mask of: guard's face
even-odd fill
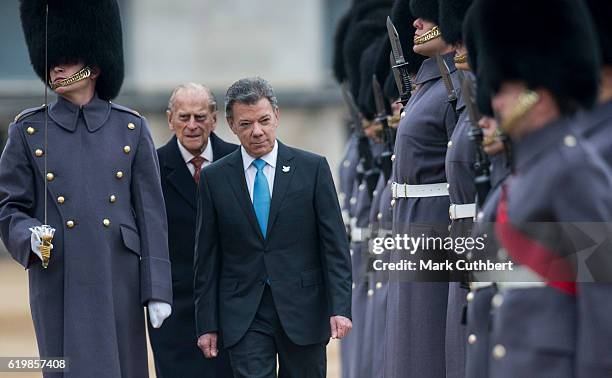
[[[232,117],[226,118],[231,129],[238,138],[249,155],[258,158],[272,151],[274,146],[276,137],[275,135],[279,120],[279,110],[273,108],[270,102],[267,98],[262,98],[256,104],[250,105],[235,102],[232,107]]]
[[[176,94],[173,109],[167,111],[168,122],[170,130],[172,130],[181,144],[192,154],[197,157],[205,148],[211,132],[216,128],[217,118],[217,112],[211,112],[208,95],[202,91],[182,90]]]
[[[520,117],[516,117],[520,97],[528,90],[524,83],[516,81],[509,81],[503,83],[498,91],[493,96],[491,102],[492,107],[499,121],[501,126],[511,120],[515,120],[509,130],[503,130],[512,137],[519,137],[525,134],[529,130],[531,122],[530,111],[520,115]]]
[[[439,37],[422,44],[416,44],[415,42],[413,49],[415,53],[428,57],[432,57],[448,48],[448,46],[444,40],[440,37]],[[414,36],[419,37],[432,30],[437,25],[430,21],[419,18],[414,21],[413,26],[416,28]]]
[[[482,116],[477,125],[483,129],[483,143],[484,151],[489,155],[495,155],[503,151],[504,147],[503,143],[499,136],[499,131],[497,122],[494,118],[486,116]]]
[[[51,83],[56,83],[73,75],[85,67],[84,63],[80,62],[74,63],[61,64],[51,68],[49,74],[49,79]],[[79,91],[84,89],[91,85],[95,85],[95,80],[99,74],[97,69],[93,68],[91,76],[87,79],[76,82],[72,84],[55,89],[55,92],[60,95],[65,95]]]
[[[456,59],[458,57],[467,56],[467,49],[464,44],[460,44],[456,49],[455,55]],[[455,61],[455,65],[457,69],[465,71],[469,71],[470,69],[469,63],[467,61],[459,63],[460,62]]]

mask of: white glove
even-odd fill
[[[172,312],[172,308],[170,304],[163,302],[153,300],[149,301],[147,305],[149,318],[153,328],[159,328],[163,325],[164,320],[170,316]]]
[[[41,260],[42,261],[43,260],[41,252],[39,248],[42,244],[42,236],[47,230],[41,227],[33,227],[28,229],[32,232],[31,237],[31,249]],[[51,249],[53,249],[53,245],[51,243]]]

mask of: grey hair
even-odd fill
[[[180,91],[184,90],[188,90],[198,92],[202,92],[206,94],[208,98],[210,112],[213,113],[217,111],[217,103],[216,98],[212,90],[205,86],[197,83],[190,82],[188,83],[182,84],[175,87],[171,94],[168,104],[168,111],[173,111],[177,96]]]
[[[278,109],[278,105],[276,96],[272,87],[265,79],[258,77],[239,79],[228,88],[225,99],[225,107],[226,117],[232,118],[232,106],[237,102],[242,104],[251,105],[255,104],[263,98],[267,98],[274,109]]]

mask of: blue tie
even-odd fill
[[[266,165],[266,162],[260,159],[255,159],[252,164],[257,170],[254,182],[253,195],[253,204],[257,219],[263,236],[266,237],[268,219],[271,199],[268,182],[263,170]]]

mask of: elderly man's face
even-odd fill
[[[276,135],[275,135],[279,120],[279,113],[278,109],[274,109],[270,102],[267,98],[262,98],[257,103],[250,105],[237,102],[232,105],[232,117],[226,118],[231,129],[238,138],[249,155],[258,158],[272,151],[275,143]]]
[[[176,93],[175,100],[172,108],[167,113],[169,127],[175,134],[180,143],[192,154],[196,156],[200,155],[207,145],[210,134],[216,128],[217,116],[217,112],[211,112],[209,95],[206,92],[188,89],[183,89]]]

